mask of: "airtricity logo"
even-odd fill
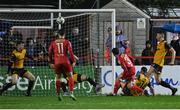
[[[50,90],[55,88],[55,80],[46,76],[40,77],[41,76],[37,76],[35,82],[33,89],[34,90]],[[19,78],[17,83],[18,84],[14,86],[8,89],[8,90],[13,91],[11,90],[17,89],[21,91],[26,91],[28,87],[28,79],[24,78]],[[84,82],[76,84],[75,89],[74,87],[75,91],[77,88],[78,90],[81,89],[85,90],[87,92],[85,93],[90,93],[92,91],[93,87],[94,86],[90,85],[91,84],[87,82]],[[0,87],[1,89],[4,83],[9,83],[11,81],[11,77],[10,76],[6,77],[0,76]]]

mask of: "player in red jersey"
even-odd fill
[[[128,55],[123,53],[119,53],[119,52],[118,48],[113,48],[112,51],[113,55],[118,59],[118,62],[121,66],[124,71],[120,74],[116,80],[114,87],[114,90],[112,95],[116,95],[118,91],[121,86],[121,81],[124,80],[126,81],[126,85],[123,87],[122,88],[126,87],[133,91],[135,91],[139,93],[139,92],[143,92],[143,89],[139,88],[138,86],[134,85],[135,75],[135,67],[133,63],[133,61],[131,61],[131,59]]]
[[[74,83],[73,76],[73,70],[69,60],[68,54],[70,54],[71,61],[73,62],[73,66],[74,65],[76,61],[75,60],[73,50],[70,41],[65,39],[65,33],[63,29],[59,30],[58,33],[57,37],[59,37],[54,41],[52,41],[49,47],[49,59],[50,67],[54,69],[56,76],[55,78],[56,82],[56,90],[58,98],[61,102],[62,98],[62,97],[60,93],[60,87],[61,81],[60,83],[61,73],[65,71],[69,80],[68,83],[69,88],[70,92],[70,97],[74,100],[76,100],[75,96],[73,94]],[[54,63],[53,61],[54,58]]]

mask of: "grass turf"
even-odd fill
[[[31,97],[25,97],[17,96],[19,97],[11,96],[0,96],[0,109],[122,109],[120,108],[127,109],[132,109],[130,108],[137,109],[149,109],[147,108],[155,109],[153,108],[160,109],[179,109],[180,107],[180,96],[163,96],[147,97],[143,96],[137,97],[117,96],[110,97],[104,96],[99,96],[81,97],[77,97],[77,101],[74,101],[68,97],[63,97],[63,101],[58,101],[57,97],[49,97],[51,96],[43,97],[39,97],[35,96]]]

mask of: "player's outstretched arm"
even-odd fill
[[[171,62],[168,64],[173,65],[175,60],[176,52],[173,48],[171,48],[168,50],[172,53],[171,56],[172,54]]]
[[[165,44],[165,49],[171,52],[171,57],[172,55],[171,62],[168,64],[173,65],[174,65],[175,58],[176,54],[176,51],[172,48],[174,47],[170,47],[172,46],[166,42],[165,42],[164,46]]]
[[[78,58],[75,54],[74,57],[76,60],[79,60],[79,56]]]

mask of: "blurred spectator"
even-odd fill
[[[67,35],[67,39],[71,41],[74,52],[74,54],[78,56],[80,58],[78,62],[80,64],[85,63],[88,59],[91,51],[89,47],[89,43],[90,43],[88,36],[83,33],[80,33],[80,31],[78,27],[74,27],[74,29],[73,27],[71,33],[68,37]],[[82,31],[84,31],[83,29]]]
[[[128,39],[124,36],[121,28],[120,25],[117,25],[116,28],[116,47],[119,48],[119,52],[122,53],[126,52],[125,51],[125,49],[123,45],[121,45],[125,43],[123,42]]]
[[[112,47],[112,28],[109,27],[107,31],[108,33],[107,32],[107,37],[105,45],[105,49],[106,48],[104,53],[104,57],[107,63],[110,63],[111,55],[110,57],[111,53],[110,55]]]
[[[11,52],[14,48],[17,41],[22,41],[23,39],[22,34],[17,31],[13,28],[10,28],[10,30],[8,30],[3,34],[1,34],[2,42],[3,42],[2,47],[2,54],[6,56],[9,55],[10,55]]]
[[[45,37],[44,41],[46,45],[46,49],[48,49],[49,46],[52,41],[55,40],[56,36],[57,36],[57,32],[55,30],[53,33],[53,30],[48,30]]]
[[[1,31],[0,34],[0,55],[3,55],[3,35],[5,34],[1,34]]]
[[[27,37],[26,44],[27,55],[31,57],[34,57],[34,53],[35,55],[34,50],[34,45],[35,47],[33,38],[28,38]]]
[[[176,52],[176,57],[177,57],[179,58],[176,58],[175,63],[175,64],[180,65],[180,32],[178,35],[178,39],[175,39],[174,36],[172,42],[171,40],[171,45],[174,49]]]
[[[142,52],[142,57],[152,57],[152,58],[142,58],[142,64],[145,65],[150,65],[151,64],[153,60],[153,54],[155,53],[153,53],[151,41],[146,41],[146,47]]]
[[[9,37],[8,32],[3,32],[3,35],[1,32],[1,41],[2,39],[1,44],[2,44],[1,47],[1,53],[4,57],[5,56],[9,55],[10,51],[9,50],[9,41],[10,41]]]
[[[23,39],[23,38],[22,34],[17,31],[13,28],[11,28],[9,32],[10,40],[13,42],[22,41]]]
[[[35,46],[33,38],[27,38],[26,41],[26,46],[27,54],[26,55],[31,58],[34,58],[35,60],[35,55],[34,48]],[[36,62],[35,62],[32,60],[26,60],[25,63],[25,65],[30,66],[34,66]]]
[[[107,31],[108,32],[107,35],[106,44],[105,42],[106,48],[112,48],[112,28],[110,26]]]
[[[85,45],[82,45],[82,39],[79,34],[79,28],[78,27],[74,27],[74,29],[73,27],[69,36],[67,36],[67,39],[71,41],[74,52],[74,54],[78,56],[78,58],[80,54],[82,51],[82,47]]]
[[[39,61],[44,61],[45,60],[45,56],[47,56],[48,52],[46,46],[46,44],[42,38],[43,37],[38,37],[37,36],[35,45],[34,50],[34,52],[35,58],[36,56]]]
[[[122,42],[122,45],[125,49],[125,53],[130,56],[131,56],[131,50],[129,46],[130,42],[128,40],[124,40],[124,42]]]
[[[124,44],[125,46],[124,41],[128,39],[123,35],[122,27],[121,29],[120,25],[117,25],[116,28],[116,46],[119,50],[120,53],[125,53],[125,49]],[[117,58],[116,60],[116,65],[119,65]]]

